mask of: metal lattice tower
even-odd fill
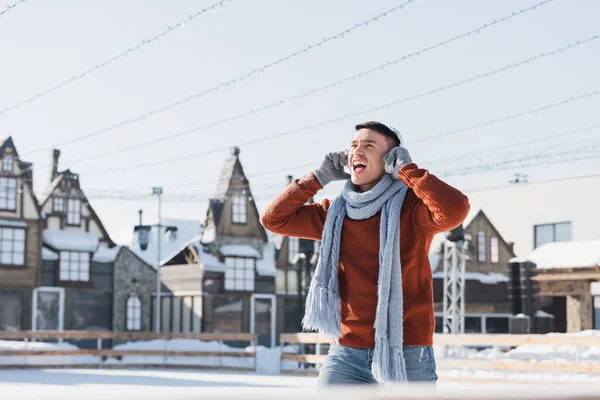
[[[465,282],[466,260],[466,242],[462,241],[458,242],[453,242],[446,240],[443,245],[444,251],[444,255],[443,259],[444,265],[444,276],[443,291],[444,295],[443,302],[443,333],[458,334],[463,334],[465,331]]]

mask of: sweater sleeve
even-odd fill
[[[409,163],[401,168],[398,173],[399,179],[412,189],[419,200],[413,210],[412,217],[416,229],[431,234],[452,230],[461,224],[466,218],[470,208],[468,197],[457,189],[444,182],[424,169],[419,168],[415,163]]]
[[[330,203],[326,198],[322,203],[306,204],[322,187],[313,173],[302,179],[293,181],[277,198],[270,203],[261,216],[261,223],[268,230],[274,233],[283,235],[303,238],[317,240],[321,239],[327,213]]]

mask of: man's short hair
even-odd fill
[[[364,122],[356,125],[354,130],[358,131],[362,129],[369,129],[377,132],[385,136],[390,139],[394,141],[394,147],[404,144],[401,141],[401,136],[397,130],[390,128],[384,124],[376,121],[367,121],[369,122]]]

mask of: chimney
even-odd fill
[[[58,166],[60,154],[60,150],[56,149],[53,150],[52,165],[51,177],[50,182],[51,182],[57,177],[58,173]]]
[[[143,210],[139,209],[141,210],[138,210],[139,216],[139,225],[141,226],[143,225],[142,220],[142,218]]]
[[[238,147],[232,147],[231,150],[231,154],[234,156],[239,156],[240,152],[240,148]]]
[[[293,176],[291,175],[287,175],[287,177],[288,185],[292,183],[293,179]]]

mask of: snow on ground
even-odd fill
[[[267,376],[263,375],[180,371],[147,370],[0,370],[0,394],[2,399],[35,400],[52,399],[62,400],[99,399],[105,400],[138,399],[150,400],[157,399],[197,400],[254,399],[316,400],[325,399],[329,400],[397,399],[443,399],[447,400],[492,399],[534,399],[539,400],[596,398],[590,395],[600,393],[600,387],[580,385],[576,386],[532,386],[508,384],[472,384],[445,382],[438,382],[437,388],[430,385],[406,385],[384,388],[370,387],[334,388],[329,391],[317,391],[315,377]]]
[[[522,345],[512,350],[505,352],[498,348],[490,348],[479,351],[475,349],[462,346],[452,346],[447,349],[443,346],[435,346],[436,359],[440,360],[444,358],[504,361],[508,363],[518,361],[535,361],[545,363],[576,363],[580,364],[591,363],[600,363],[600,346],[558,346],[536,345]],[[470,369],[446,369],[438,371],[439,376],[450,377],[473,377],[495,379],[520,380],[543,380],[560,382],[571,381],[600,382],[600,374],[570,373],[543,371],[530,372],[526,371],[474,371]],[[600,331],[594,330],[589,330],[565,335],[577,337],[600,337]],[[549,334],[553,335],[564,335],[562,334]]]
[[[600,346],[560,346],[524,345],[508,351],[497,348],[489,348],[482,350],[461,346],[435,346],[435,353],[438,360],[446,358],[457,359],[492,360],[509,363],[517,361],[536,361],[544,363],[600,363]],[[121,359],[111,358],[104,361],[94,356],[9,356],[0,358],[0,365],[47,364],[145,364],[205,366],[254,368],[254,357],[174,357],[152,356],[125,356]],[[208,342],[186,339],[160,340],[133,342],[115,346],[115,350],[150,350],[227,352],[257,352],[256,366],[258,375],[279,375],[280,369],[293,370],[299,367],[297,362],[290,361],[280,362],[282,347],[268,348],[260,346],[255,349],[251,347],[237,348],[228,346],[215,341]],[[485,370],[477,371],[466,369],[438,369],[438,375],[443,378],[452,377],[459,377],[531,381],[566,382],[570,381],[589,382],[600,382],[600,374],[572,373],[563,373],[547,371],[519,371]],[[0,341],[0,350],[29,350],[58,349],[73,350],[78,348],[68,343],[50,343],[6,341]],[[569,336],[588,336],[600,338],[600,331],[583,331]],[[282,351],[295,354],[298,350],[295,346],[286,346]]]

